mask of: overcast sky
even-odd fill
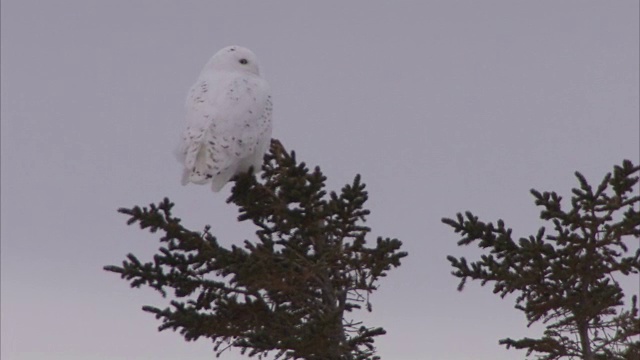
[[[236,208],[225,203],[230,187],[215,195],[208,187],[180,186],[180,166],[172,155],[183,127],[185,94],[210,56],[222,47],[233,44],[247,46],[257,54],[263,74],[273,88],[275,136],[309,165],[320,165],[334,191],[360,173],[369,190],[372,234],[399,238],[409,255],[372,296],[374,312],[355,316],[389,332],[375,341],[382,359],[499,360],[523,358],[525,353],[501,348],[497,341],[503,337],[540,336],[540,327],[527,329],[524,315],[513,308],[514,296],[503,300],[474,283],[460,293],[445,255],[477,256],[477,251],[456,247],[457,236],[439,220],[469,209],[487,221],[503,218],[517,236],[527,236],[542,226],[528,189],[555,190],[569,197],[576,169],[595,182],[624,159],[639,160],[639,4],[637,0],[601,1],[316,1],[162,1],[158,0],[62,1],[2,0],[1,17],[1,250],[2,360],[212,360],[211,342],[186,343],[178,333],[156,331],[159,322],[139,309],[145,304],[166,305],[156,292],[132,288],[102,266],[120,263],[129,251],[149,260],[157,248],[157,237],[128,226],[117,208],[160,201],[166,195],[176,202],[175,214],[196,231],[209,224],[222,243],[229,245],[253,238],[251,225],[235,223]],[[221,359],[245,359],[236,352],[227,352]],[[637,277],[627,283],[634,292]]]

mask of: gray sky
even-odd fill
[[[448,254],[473,256],[477,251],[456,247],[457,236],[439,220],[469,209],[486,220],[504,219],[517,236],[533,234],[541,224],[528,189],[556,190],[568,197],[577,169],[595,182],[625,157],[638,163],[639,134],[638,1],[438,1],[421,2],[327,1],[317,2],[159,1],[60,1],[2,0],[1,208],[2,360],[116,360],[213,359],[210,342],[186,343],[179,334],[155,331],[160,322],[139,309],[144,304],[165,305],[159,295],[150,290],[131,290],[125,281],[101,269],[104,264],[119,264],[129,251],[149,260],[157,247],[157,238],[127,225],[116,208],[159,201],[166,195],[176,202],[175,214],[196,231],[209,223],[223,244],[239,243],[255,230],[248,224],[235,224],[236,209],[224,203],[230,187],[215,195],[206,187],[180,186],[180,167],[172,154],[183,126],[185,93],[211,55],[231,43],[247,46],[256,53],[274,94],[274,135],[310,165],[320,165],[328,179],[328,188],[337,190],[359,172],[369,187],[372,234],[400,238],[410,255],[372,297],[374,313],[355,316],[389,332],[375,342],[384,359],[505,360],[525,357],[523,352],[503,350],[496,342],[503,337],[538,336],[540,328],[526,329],[524,315],[513,308],[514,296],[503,300],[473,283],[460,294],[446,258]],[[234,352],[223,354],[223,359],[244,359]]]

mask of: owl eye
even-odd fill
[[[243,58],[244,59],[240,59],[239,62],[240,63],[244,65],[246,65],[248,62],[248,60]]]

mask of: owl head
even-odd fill
[[[211,58],[206,67],[208,69],[219,71],[235,71],[253,73],[251,74],[259,75],[259,67],[256,55],[250,49],[235,45],[231,45],[220,50]]]

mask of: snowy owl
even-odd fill
[[[254,53],[248,49],[238,46],[228,46],[217,52],[207,63],[195,83],[189,91],[186,102],[186,115],[187,127],[183,135],[178,156],[184,165],[182,184],[194,183],[201,184],[211,183],[213,191],[218,192],[233,176],[248,171],[252,166],[254,171],[260,171],[263,161],[263,157],[270,144],[272,128],[271,122],[272,112],[272,104],[269,85],[260,75],[257,59]]]

